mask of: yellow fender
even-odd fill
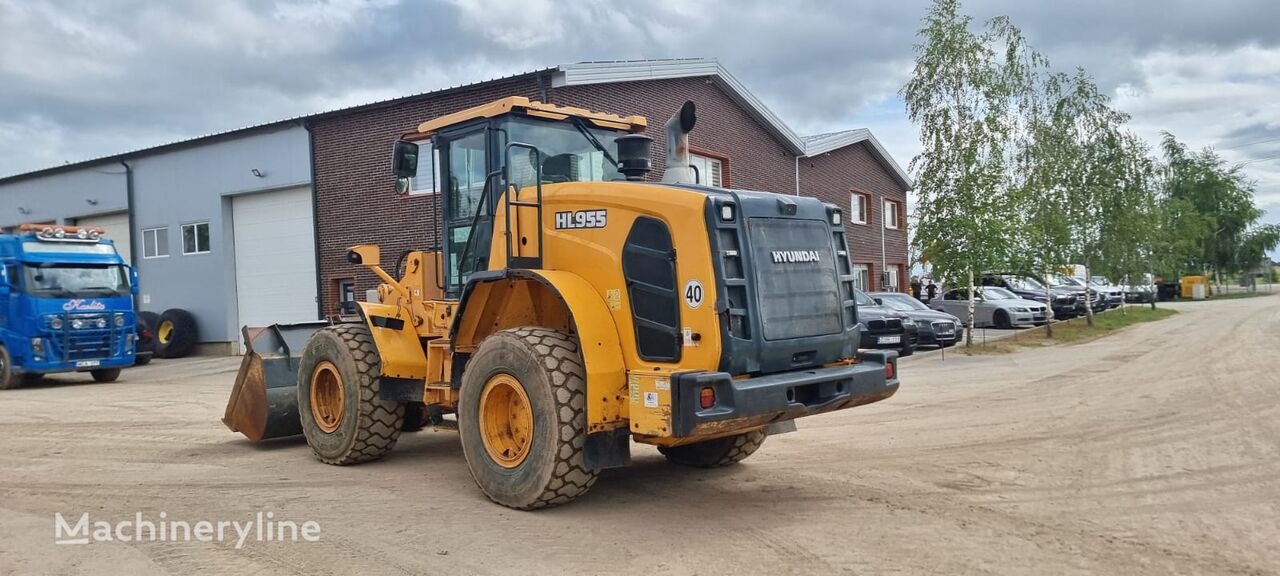
[[[456,317],[450,333],[455,353],[470,353],[490,334],[508,328],[531,325],[571,331],[577,335],[587,375],[587,414],[588,434],[621,430],[625,433],[628,415],[626,371],[617,328],[606,302],[591,284],[577,274],[561,271],[521,269],[511,269],[476,273],[461,297],[460,311]]]

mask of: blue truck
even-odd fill
[[[111,382],[118,378],[121,369],[135,364],[136,318],[133,299],[137,291],[136,272],[127,265],[101,229],[50,225],[23,225],[13,234],[0,234],[0,389],[15,388],[44,374],[64,372],[89,372],[97,382]]]

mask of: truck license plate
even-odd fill
[[[877,342],[880,344],[897,344],[901,342],[901,337],[897,335],[891,336],[879,336]]]
[[[100,360],[83,360],[76,362],[76,367],[79,368],[92,367],[96,367],[100,365]]]

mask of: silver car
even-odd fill
[[[976,327],[992,326],[998,328],[1007,328],[1033,326],[1047,323],[1047,311],[1044,304],[1031,300],[1023,299],[1003,288],[995,287],[976,287],[974,319]],[[960,288],[946,292],[943,297],[934,299],[929,304],[931,308],[952,314],[964,322],[968,322],[968,288]]]

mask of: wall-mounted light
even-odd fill
[[[30,210],[24,207],[19,206],[17,209],[21,213],[19,214],[28,215],[31,213]]]
[[[89,198],[91,199],[86,199],[86,201],[89,205],[93,206],[97,206],[100,202],[96,199]]]
[[[265,174],[258,169],[254,167],[251,171],[252,175],[256,177],[261,178],[265,177]]]

